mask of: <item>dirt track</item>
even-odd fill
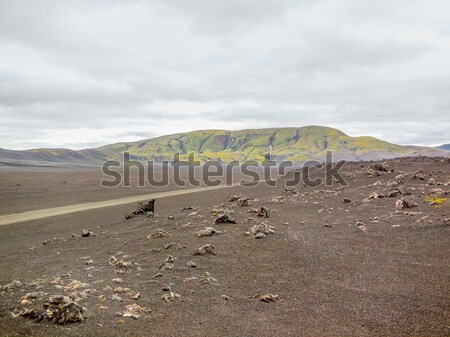
[[[173,196],[177,196],[194,193],[198,193],[211,190],[228,188],[232,186],[222,185],[221,186],[209,187],[200,187],[185,189],[160,192],[123,198],[94,202],[71,205],[30,211],[0,216],[0,226],[22,222],[36,220],[56,216],[72,213],[84,211],[133,203],[148,199],[161,198]]]

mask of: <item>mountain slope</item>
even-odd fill
[[[450,151],[450,144],[444,144],[440,146],[437,146],[437,148],[445,150]]]
[[[333,151],[336,158],[355,159],[376,159],[412,155],[419,155],[432,149],[434,155],[440,155],[443,151],[423,147],[407,147],[393,144],[370,137],[351,137],[336,129],[317,126],[309,126],[298,128],[276,128],[233,131],[221,130],[206,130],[165,136],[129,143],[119,143],[97,148],[96,150],[108,157],[119,159],[125,150],[135,157],[150,160],[172,159],[176,153],[180,153],[183,160],[189,152],[194,152],[197,158],[204,160],[219,160],[223,162],[229,162],[233,160],[263,160],[265,155],[272,149],[272,157],[277,160],[287,160],[300,161],[312,159],[323,159],[327,150]]]
[[[16,161],[26,161],[43,162],[79,164],[94,163],[99,163],[109,159],[102,154],[94,149],[82,150],[78,151],[67,149],[36,149],[20,151],[9,150],[0,148],[0,158]]]
[[[372,137],[351,137],[336,129],[317,126],[308,126],[297,128],[276,128],[233,131],[221,130],[205,130],[169,135],[135,142],[117,143],[93,149],[87,149],[78,151],[63,149],[41,149],[21,151],[15,151],[0,149],[0,158],[5,158],[11,160],[32,161],[79,164],[99,164],[106,160],[111,159],[122,160],[123,152],[128,151],[134,159],[162,161],[161,160],[173,160],[175,154],[180,153],[180,159],[186,159],[189,153],[194,153],[196,158],[203,161],[216,160],[223,162],[253,160],[264,160],[264,156],[271,151],[273,159],[279,161],[283,160],[302,161],[313,159],[323,160],[327,150],[333,151],[334,159],[367,160],[389,158],[404,156],[427,155],[431,156],[448,155],[447,151],[434,148],[395,145]]]

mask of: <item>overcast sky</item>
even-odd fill
[[[450,143],[450,0],[147,0],[0,0],[0,147],[15,149],[42,147],[67,147],[76,149],[200,129],[232,129],[316,125],[335,127],[353,136],[371,135],[394,143],[432,145]]]

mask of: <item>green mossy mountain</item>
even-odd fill
[[[108,159],[122,160],[124,152],[129,152],[132,159],[160,161],[165,160],[173,160],[175,155],[179,152],[181,160],[186,160],[189,153],[194,153],[195,158],[204,162],[211,160],[225,163],[233,161],[263,161],[270,151],[273,159],[278,161],[287,160],[298,162],[314,159],[324,160],[326,151],[333,151],[334,159],[361,160],[372,160],[406,156],[426,155],[431,156],[448,156],[450,152],[438,148],[396,145],[371,137],[352,137],[336,129],[318,126],[307,126],[296,128],[283,128],[253,129],[236,131],[218,130],[206,130],[168,135],[134,142],[117,143],[93,149],[86,149],[77,151],[65,149],[38,149],[19,151],[0,149],[0,159],[11,161],[45,162],[80,164],[100,164]]]
[[[267,153],[271,152],[273,159],[279,161],[283,160],[302,161],[313,159],[324,159],[325,151],[334,151],[335,158],[356,159],[375,159],[424,154],[432,155],[439,152],[430,148],[402,146],[393,144],[371,137],[351,137],[339,130],[327,127],[315,126],[308,126],[297,128],[285,128],[253,129],[236,131],[218,130],[207,130],[169,135],[136,142],[119,143],[94,149],[107,157],[119,159],[122,153],[126,151],[136,159],[157,160],[173,159],[176,153],[180,153],[180,159],[186,159],[187,154],[194,153],[196,158],[204,161],[211,160],[224,162],[253,160],[262,161]]]

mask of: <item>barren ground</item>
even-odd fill
[[[274,188],[261,184],[253,188],[235,187],[156,199],[156,215],[149,219],[144,215],[125,220],[124,215],[137,207],[134,203],[68,214],[0,227],[0,288],[0,336],[232,336],[448,336],[449,308],[449,229],[450,205],[448,199],[450,173],[448,160],[429,158],[406,158],[387,161],[394,172],[376,171],[379,176],[369,177],[366,170],[374,163],[350,164],[343,169],[349,186],[297,187],[298,195],[283,195],[283,183]],[[6,214],[149,193],[147,189],[129,188],[107,189],[98,187],[98,172],[88,171],[40,173],[1,173],[0,178],[0,213]],[[57,294],[70,296],[86,309],[83,322],[61,325],[13,315],[33,308],[42,313],[42,304],[49,296]],[[264,223],[275,227],[275,234],[256,239],[246,233],[252,226]],[[137,319],[115,315],[134,303],[151,310]],[[214,224],[214,210],[227,210],[237,223]],[[194,249],[211,243],[217,255],[194,256]],[[249,198],[251,206],[240,207],[228,198],[236,193]],[[195,233],[209,225],[224,233],[198,238]],[[249,211],[264,206],[271,210],[269,218],[261,218]],[[266,303],[260,297],[267,294],[277,295],[278,301]],[[404,200],[417,207],[395,209]],[[158,238],[147,237],[161,228],[165,236]],[[81,229],[90,229],[94,236],[80,237]],[[37,296],[21,303],[22,297],[35,291]],[[374,192],[383,193],[384,198],[368,198]],[[388,197],[389,192],[399,188],[402,194]],[[424,180],[412,179],[415,172],[423,176]],[[196,269],[186,265],[191,261],[196,262]],[[399,187],[392,183],[395,177],[400,181]],[[6,286],[17,279],[21,284]],[[131,265],[123,267],[120,260]],[[112,282],[121,277],[122,283]]]

